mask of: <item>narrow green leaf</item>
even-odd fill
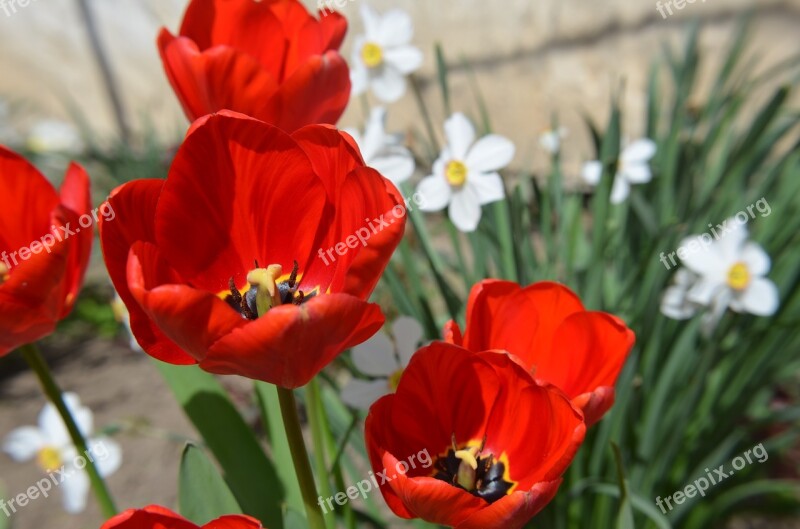
[[[259,519],[267,527],[282,528],[281,506],[285,496],[285,490],[274,467],[259,444],[253,432],[230,401],[225,392],[214,376],[203,371],[198,366],[176,366],[155,360],[157,367],[164,377],[179,402],[221,467],[225,478],[244,513]]]
[[[217,469],[202,450],[191,444],[187,444],[182,454],[179,473],[179,510],[183,516],[199,525],[203,525],[221,516],[228,514],[241,514],[241,509],[225,481]]]

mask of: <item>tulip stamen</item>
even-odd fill
[[[255,260],[256,268],[247,274],[248,286],[243,290],[238,289],[233,276],[229,280],[229,290],[221,294],[231,307],[238,311],[245,319],[254,320],[263,315],[269,310],[277,306],[289,304],[300,305],[317,294],[315,290],[307,293],[298,289],[299,263],[294,261],[292,270],[288,277],[282,275],[282,266],[277,264],[270,265],[266,268],[260,268]],[[286,277],[283,281],[280,277]]]
[[[10,270],[9,269],[4,263],[0,263],[0,285],[1,285],[6,281],[8,280]]]
[[[479,444],[474,442],[468,443],[460,448],[456,442],[454,433],[451,440],[452,444],[446,454],[440,455],[435,464],[433,477],[447,482],[454,486],[461,488],[491,503],[511,493],[516,485],[511,481],[507,471],[507,461],[504,456],[498,460],[490,453],[483,455],[486,442],[485,436]]]

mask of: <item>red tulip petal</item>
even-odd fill
[[[50,215],[60,202],[53,187],[35,167],[18,154],[0,145],[0,251],[13,252],[26,247],[46,233],[50,232]]]
[[[297,130],[292,136],[310,157],[316,173],[320,175],[330,203],[339,205],[335,211],[336,219],[329,222],[330,230],[320,243],[318,252],[311,255],[304,280],[335,292],[343,291],[364,299],[371,293],[404,232],[405,210],[399,219],[390,213],[397,204],[402,204],[401,195],[392,183],[373,170],[364,167],[360,154],[351,137],[331,127],[314,125]],[[376,219],[385,221],[372,223]]]
[[[105,262],[115,288],[129,311],[131,330],[141,347],[150,355],[160,360],[173,364],[192,364],[196,361],[183,351],[156,326],[144,312],[129,290],[127,278],[128,256],[132,245],[138,241],[154,243],[155,239],[154,221],[157,202],[164,184],[164,180],[144,179],[130,182],[119,187],[112,192],[105,207],[113,209],[116,217],[112,220],[100,219],[100,234]]]
[[[226,515],[210,522],[202,527],[202,529],[263,529],[262,524],[257,520],[248,516],[242,515]]]
[[[235,330],[215,343],[200,366],[207,371],[220,374],[236,374],[290,388],[295,388],[304,385],[343,350],[363,342],[380,329],[385,320],[378,305],[367,303],[347,294],[330,294],[311,298],[300,306],[284,305],[272,309],[265,315]]]
[[[65,280],[66,284],[66,299],[58,319],[66,317],[71,310],[81,288],[91,253],[94,236],[93,229],[85,228],[81,226],[74,226],[75,234],[60,244],[69,244],[70,248]],[[60,192],[62,204],[79,216],[90,215],[91,203],[89,177],[83,168],[73,162],[67,170]]]
[[[128,265],[128,285],[133,296],[145,312],[166,336],[197,361],[204,360],[209,349],[215,342],[228,334],[235,328],[245,326],[247,321],[218,296],[180,284],[182,280],[168,265],[155,244],[144,242],[137,242],[131,248]]]
[[[268,121],[273,121],[270,101],[278,87],[275,77],[251,56],[232,47],[216,46],[201,52],[193,41],[185,37],[174,37],[164,28],[158,38],[159,49],[168,79],[178,97],[189,120],[193,121],[205,115],[224,109],[229,109],[255,116]]]
[[[455,345],[462,346],[463,344],[463,339],[461,331],[459,325],[453,320],[449,320],[445,325],[443,332],[443,340],[448,343],[451,343]]]
[[[497,348],[490,343],[491,339],[493,326],[502,325],[502,322],[496,322],[496,314],[511,295],[519,291],[521,287],[515,282],[487,279],[474,285],[469,295],[466,313],[466,327],[464,335],[464,346],[473,351],[480,351]]]
[[[303,264],[318,246],[317,236],[325,205],[322,185],[307,157],[290,136],[270,125],[232,112],[222,112],[207,117],[195,123],[177,154],[158,204],[156,215],[156,240],[166,259],[192,286],[215,293],[227,290],[229,280],[232,276],[240,288],[246,283],[246,275],[258,260],[260,267],[279,263],[288,274],[295,259]]]
[[[583,411],[587,427],[590,427],[602,418],[609,409],[613,406],[615,398],[615,391],[613,387],[600,387],[589,393],[585,393],[576,397],[572,401],[575,406]]]
[[[22,345],[33,342],[53,332],[67,299],[66,281],[70,244],[62,243],[53,246],[49,252],[42,250],[36,254],[31,253],[27,260],[19,260],[17,265],[10,256],[12,266],[9,276],[0,286],[0,356]],[[66,218],[76,222],[75,214],[58,206],[53,215],[48,217],[55,226],[51,234],[61,233],[59,226],[64,225]]]
[[[324,55],[311,57],[294,71],[280,86],[274,96],[269,99],[269,107],[262,115],[254,115],[273,124],[290,133],[308,124],[335,124],[344,112],[350,99],[351,84],[348,66],[338,51],[328,51]]]
[[[457,525],[454,529],[485,529],[489,527],[501,527],[505,529],[520,529],[555,497],[560,484],[560,480],[549,482],[537,483],[531,490],[515,492],[476,512],[463,522]]]
[[[580,312],[567,317],[555,331],[550,349],[543,349],[549,353],[537,355],[536,362],[536,376],[558,386],[571,398],[593,391],[602,386],[613,386],[634,343],[634,334],[621,320],[608,314],[600,312]]]
[[[492,366],[502,379],[502,388],[486,428],[486,451],[499,457],[504,451],[508,457],[510,478],[517,483],[520,490],[527,490],[537,482],[557,479],[569,465],[584,439],[586,427],[583,422],[583,416],[559,389],[551,385],[540,385],[533,380],[518,359],[505,353],[485,352],[478,355],[480,360]],[[540,428],[540,424],[548,424],[546,429]]]
[[[339,13],[335,11],[320,17],[319,24],[322,37],[322,41],[323,51],[339,49],[345,37],[348,27],[347,19]]]
[[[193,0],[187,8],[179,34],[195,42],[201,52],[216,46],[225,46],[241,51],[253,58],[277,80],[282,78],[281,72],[289,44],[284,33],[283,24],[273,11],[272,6],[274,2],[246,0]]]
[[[129,509],[113,517],[103,524],[100,529],[198,529],[198,526],[175,513],[161,506],[152,505],[141,509]]]

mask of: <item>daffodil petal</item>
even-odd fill
[[[426,177],[418,184],[416,191],[421,197],[419,208],[424,211],[439,211],[443,209],[450,203],[452,196],[452,188],[447,182],[443,175],[435,174]]]
[[[480,221],[482,213],[479,199],[472,190],[470,185],[453,194],[449,210],[449,217],[456,227],[463,232],[474,232]]]
[[[372,404],[386,394],[390,393],[388,379],[380,379],[372,381],[368,381],[357,379],[352,379],[343,387],[340,394],[343,402],[353,408],[365,410],[369,409]]]
[[[760,316],[770,316],[776,312],[779,306],[779,293],[775,284],[770,280],[763,278],[755,278],[745,290],[739,295],[739,299],[745,311],[752,314]]]
[[[493,134],[485,136],[477,141],[470,149],[468,153],[465,161],[470,170],[483,173],[493,172],[505,167],[510,164],[514,157],[515,153],[515,144],[503,136]]]
[[[464,114],[460,113],[455,113],[446,121],[444,127],[447,140],[453,158],[460,161],[465,161],[470,148],[475,141],[475,130],[472,124]]]
[[[43,434],[38,428],[31,426],[24,426],[11,431],[6,437],[1,448],[13,461],[22,462],[28,461],[34,458],[40,449],[46,445],[46,440]]]
[[[387,336],[383,332],[379,332],[363,343],[353,348],[351,355],[354,363],[358,370],[365,374],[375,376],[388,376],[398,369],[398,363],[394,353],[394,346]]]

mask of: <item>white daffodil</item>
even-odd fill
[[[612,187],[610,199],[613,204],[620,204],[629,196],[630,186],[634,184],[642,184],[648,182],[653,178],[649,164],[656,151],[656,145],[651,139],[640,139],[625,147],[620,155]],[[585,182],[593,186],[599,185],[603,168],[602,162],[597,160],[586,162],[581,173]]]
[[[708,244],[705,250],[685,253],[681,259],[686,267],[700,277],[687,293],[689,301],[705,306],[711,306],[714,312],[722,312],[728,307],[737,312],[745,312],[760,316],[768,316],[774,314],[779,305],[779,297],[776,285],[764,276],[770,271],[771,260],[759,244],[747,241],[748,233],[746,227],[732,218],[725,221],[722,226],[727,230],[719,239]],[[684,239],[680,246],[702,247],[703,241],[699,235]]]
[[[445,133],[447,144],[433,166],[433,174],[426,177],[418,184],[417,191],[422,197],[420,208],[425,211],[440,211],[449,205],[449,217],[457,228],[463,232],[472,232],[477,228],[482,214],[481,205],[504,199],[505,189],[498,170],[508,165],[514,157],[515,147],[511,141],[504,137],[494,134],[488,135],[476,141],[474,128],[470,121],[461,113],[456,113],[445,122]]]
[[[369,381],[352,378],[341,391],[342,401],[354,408],[367,410],[379,398],[396,390],[403,371],[408,364],[423,336],[422,327],[415,319],[403,316],[397,319],[392,326],[393,341],[381,331],[359,346],[354,347],[351,354],[355,366],[363,373],[377,378]]]
[[[40,154],[54,153],[73,154],[79,154],[84,148],[83,142],[76,128],[71,124],[63,121],[48,119],[35,123],[28,134],[27,141],[28,148],[33,151]]]
[[[90,485],[89,478],[83,469],[89,456],[93,459],[101,476],[105,477],[114,473],[121,465],[122,459],[121,450],[118,444],[106,437],[90,438],[93,428],[93,414],[88,408],[81,406],[78,396],[73,393],[66,393],[63,398],[79,429],[87,440],[89,454],[79,454],[72,442],[67,430],[54,405],[47,403],[38,416],[38,427],[25,426],[10,432],[4,441],[2,448],[13,460],[21,462],[35,459],[44,472],[56,477],[49,478],[59,480],[57,484],[63,495],[63,508],[70,513],[79,513],[85,510]]]
[[[568,130],[562,126],[554,130],[550,129],[545,130],[539,137],[539,145],[547,152],[551,154],[556,154],[560,152],[562,140],[566,138],[568,134]]]
[[[368,122],[362,135],[357,129],[345,129],[354,139],[358,145],[366,165],[373,168],[397,185],[409,179],[415,170],[415,162],[412,153],[403,145],[399,135],[387,134],[385,131],[386,111],[383,107],[372,108]]]
[[[406,92],[406,76],[419,68],[423,61],[423,53],[417,48],[410,45],[414,32],[413,22],[409,14],[399,9],[392,9],[381,15],[363,1],[360,10],[366,34],[355,37],[351,66],[352,95],[359,95],[371,88],[377,98],[387,103],[399,100]]]
[[[699,277],[685,268],[680,268],[675,275],[672,285],[666,289],[662,298],[661,307],[661,312],[666,316],[673,319],[681,320],[688,319],[695,315],[700,306],[689,300],[688,295],[689,290],[693,287]]]
[[[111,307],[116,321],[123,326],[129,340],[129,346],[133,351],[144,352],[140,345],[138,343],[131,329],[130,322],[130,314],[127,308],[118,293],[115,293],[115,297],[111,303]]]

